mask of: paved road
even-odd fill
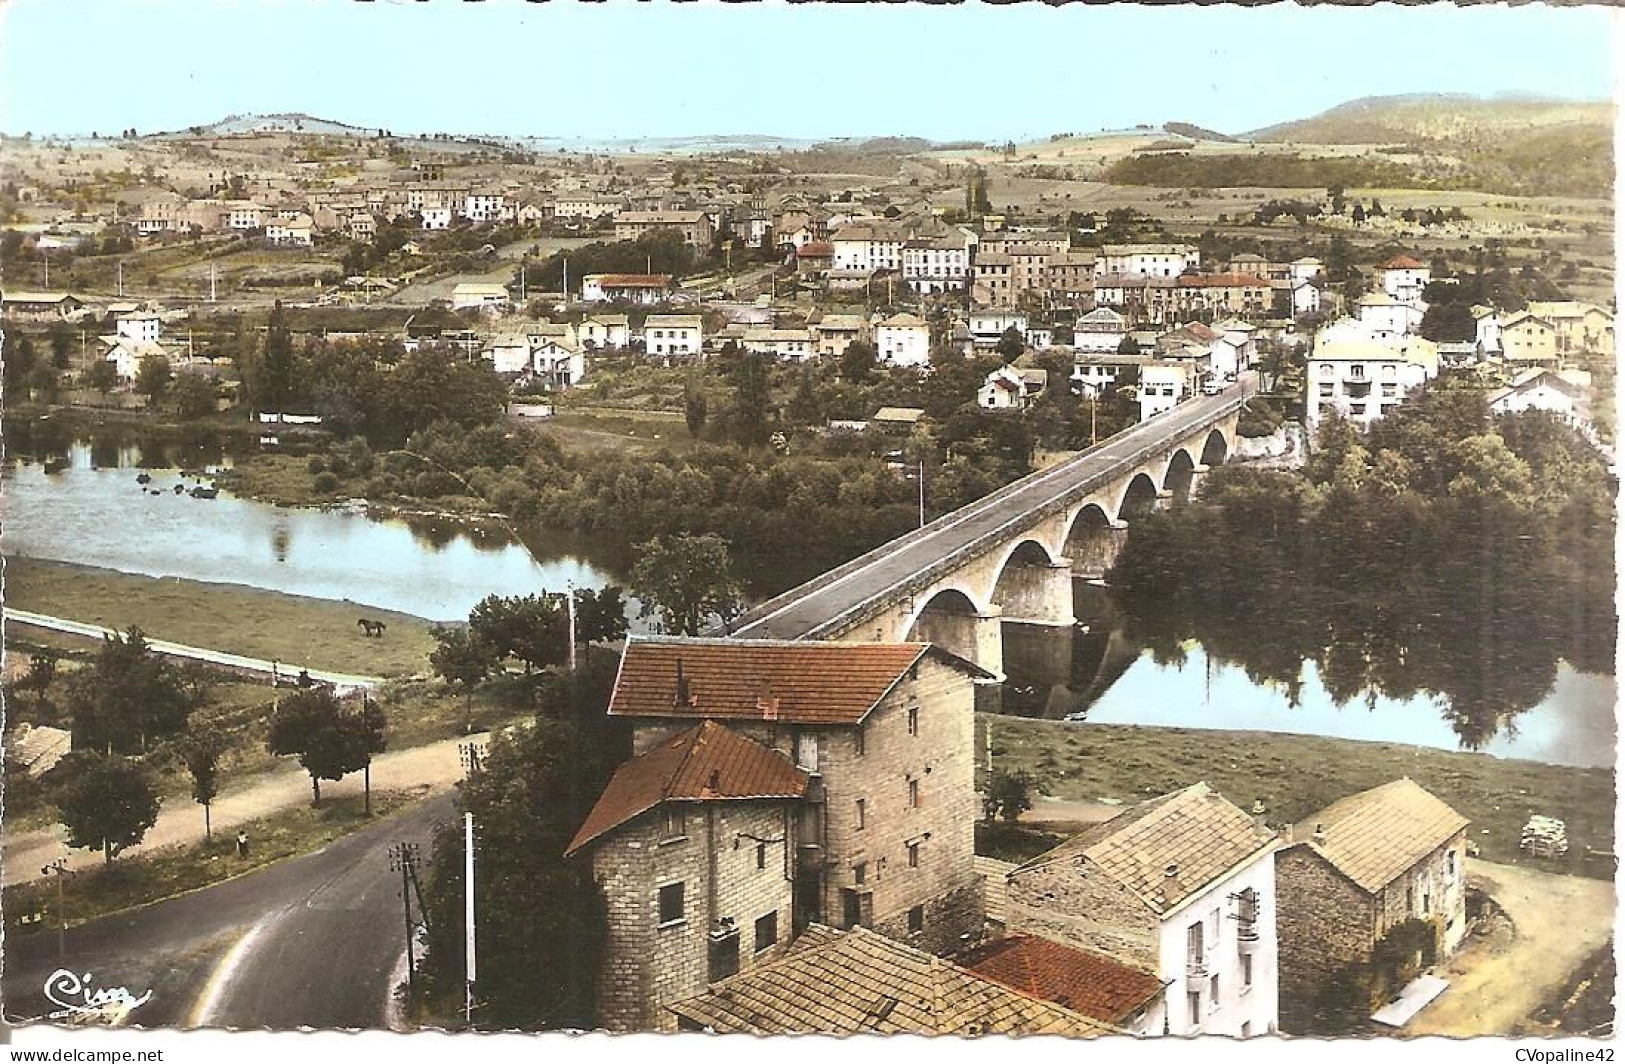
[[[292,679],[298,673],[288,665],[148,637],[147,642],[153,652],[166,656],[198,661],[270,676],[274,674]],[[28,625],[62,633],[99,638],[114,633],[102,626],[6,607],[3,612],[5,622]],[[381,677],[332,672],[324,670],[307,670],[312,679],[342,688],[375,688],[384,682]]]
[[[54,1010],[42,993],[45,981],[58,966],[93,975],[95,987],[125,986],[136,996],[152,990],[152,998],[128,1016],[130,1027],[379,1028],[389,1025],[393,989],[403,975],[404,926],[399,874],[389,871],[388,847],[398,841],[416,841],[426,861],[435,824],[453,819],[452,796],[443,793],[312,854],[132,913],[95,921],[67,931],[65,960],[58,962],[56,934],[7,935],[3,988],[5,1018],[13,1023],[36,1019]]]
[[[1256,389],[1256,378],[1251,374],[1219,396],[1196,398],[1119,434],[1086,453],[1061,464],[1033,474],[755,608],[736,621],[731,633],[738,638],[814,639],[863,616],[929,568],[1008,526],[1018,527],[1030,520],[1030,515],[1059,498],[1108,479],[1137,462],[1142,451],[1229,412]]]

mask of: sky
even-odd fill
[[[1601,8],[1398,6],[1359,8],[1133,6],[825,3],[603,3],[433,0],[12,0],[0,3],[0,129],[10,134],[173,130],[235,114],[295,112],[403,133],[437,132],[606,138],[755,133],[800,138],[901,135],[991,141],[1185,120],[1231,134],[1311,115],[1356,97],[1415,92],[1524,93],[1599,100],[1612,94],[1616,17]]]

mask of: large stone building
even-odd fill
[[[680,234],[685,244],[701,255],[710,250],[716,232],[709,215],[702,211],[619,211],[614,217],[615,234],[617,241],[634,241],[649,232],[670,230]]]
[[[926,644],[810,643],[717,639],[632,638],[625,651],[608,713],[633,723],[634,760],[622,769],[646,797],[662,793],[647,783],[678,753],[701,743],[740,751],[729,757],[765,767],[770,752],[805,777],[805,793],[796,795],[791,777],[759,768],[741,777],[731,761],[699,779],[698,790],[674,792],[628,818],[611,814],[642,803],[621,801],[614,781],[571,849],[592,849],[595,874],[607,893],[613,917],[609,969],[625,991],[608,990],[600,1020],[613,1030],[671,1025],[660,1007],[701,988],[734,954],[712,962],[710,945],[775,911],[783,940],[814,923],[866,928],[935,954],[956,950],[982,930],[982,890],[973,862],[973,826],[980,810],[972,782],[974,682],[989,675],[970,663]],[[706,829],[674,828],[659,807],[689,802]],[[781,880],[757,876],[773,864],[782,845]],[[754,794],[748,780],[770,777],[774,789]],[[693,923],[694,931],[676,931],[679,919]]]
[[[1457,948],[1465,932],[1465,856],[1467,819],[1410,779],[1401,779],[1338,801],[1294,826],[1275,859],[1283,1022],[1289,1030],[1304,1030],[1314,999],[1326,980],[1345,965],[1370,959],[1374,947],[1395,925],[1411,919],[1431,922],[1437,929],[1441,956]]]
[[[1274,834],[1208,787],[1199,783],[1124,811],[1008,873],[1006,918],[1009,928],[1090,950],[1151,971],[1169,986],[1164,1033],[1252,1036],[1274,1031],[1277,1017]]]

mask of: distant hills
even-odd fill
[[[1485,98],[1462,94],[1416,94],[1361,98],[1335,107],[1313,117],[1274,125],[1245,134],[1243,139],[1260,142],[1321,144],[1451,142],[1483,136],[1571,126],[1612,127],[1613,111],[1612,103],[1565,100],[1525,96]]]
[[[374,130],[300,113],[230,115],[214,123],[171,131],[168,136],[222,136],[261,133],[305,133],[315,135],[355,136],[375,134]]]

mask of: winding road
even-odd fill
[[[65,956],[59,960],[55,932],[7,935],[2,982],[5,1020],[15,1024],[38,1021],[55,1009],[44,995],[45,983],[60,967],[91,976],[95,988],[125,987],[137,998],[150,990],[153,996],[128,1016],[127,1026],[253,1029],[377,1029],[397,1026],[392,992],[404,975],[404,923],[399,874],[390,870],[388,847],[399,841],[416,842],[427,863],[436,824],[454,820],[453,795],[441,793],[315,852],[203,890],[71,928],[65,936]]]

